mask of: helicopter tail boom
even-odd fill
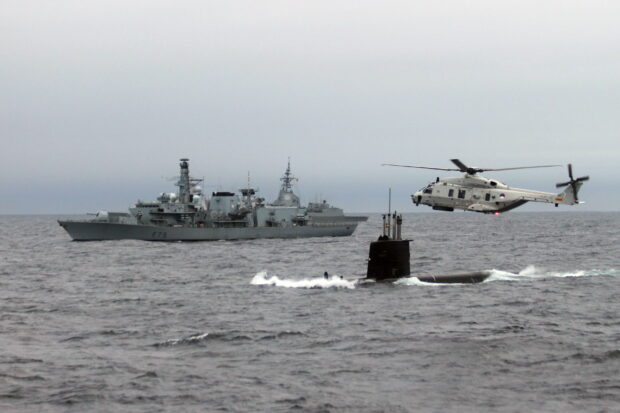
[[[582,185],[582,182],[576,182],[572,185],[568,185],[562,192],[557,194],[554,200],[555,203],[559,203],[563,204],[572,205],[580,203],[578,200],[578,192]]]

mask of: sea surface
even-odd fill
[[[620,213],[553,212],[544,213],[512,212],[497,216],[468,213],[406,213],[403,234],[411,239],[412,271],[417,273],[492,270],[492,276],[482,284],[435,285],[409,278],[393,283],[360,282],[365,275],[369,243],[381,233],[381,215],[373,214],[351,237],[182,243],[132,241],[72,242],[53,216],[0,216],[0,411],[5,412],[597,412],[620,412]],[[324,270],[334,277],[325,281]]]

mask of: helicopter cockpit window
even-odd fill
[[[428,194],[432,194],[432,184],[430,184],[424,188],[423,193]]]
[[[497,182],[493,181],[490,181],[490,185],[493,186],[497,186]]]

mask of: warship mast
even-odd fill
[[[179,180],[176,185],[179,187],[179,201],[186,204],[190,202],[190,180],[189,171],[188,158],[181,158],[180,169],[180,175]]]
[[[294,179],[297,179],[291,174],[290,165],[290,157],[288,160],[287,168],[285,172],[283,177],[281,178],[282,184],[281,190],[287,192],[292,192],[292,188],[291,183]]]
[[[299,207],[300,205],[299,197],[293,193],[291,184],[296,178],[291,174],[290,163],[290,159],[289,157],[286,171],[281,179],[282,185],[279,194],[278,199],[272,203],[276,206],[294,206]]]

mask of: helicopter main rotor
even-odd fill
[[[521,167],[499,168],[487,168],[469,167],[462,162],[458,159],[450,159],[458,168],[440,168],[420,166],[409,165],[391,164],[381,164],[384,166],[392,166],[413,168],[424,169],[439,170],[444,171],[459,171],[470,175],[474,175],[477,173],[487,171],[498,171],[513,170],[522,169],[539,168],[556,167],[560,167],[563,165],[550,165],[528,166]],[[572,174],[571,177],[572,180]]]

